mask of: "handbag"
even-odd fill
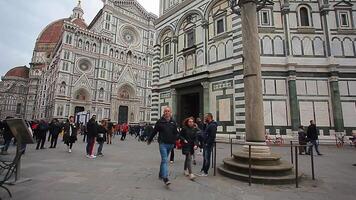
[[[179,139],[177,140],[176,141],[176,145],[175,145],[177,149],[182,149],[183,145],[183,141]]]

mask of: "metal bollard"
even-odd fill
[[[296,178],[295,176],[296,180],[295,179],[296,183],[296,188],[300,187],[299,186],[299,182],[298,177],[299,179],[298,174],[298,148],[299,147],[295,146],[295,172]]]
[[[249,145],[249,186],[251,186],[252,182],[252,177],[251,162],[251,145]]]
[[[291,153],[290,151],[291,155],[291,162],[293,165],[293,141],[290,141],[291,148],[290,146]]]
[[[311,158],[311,162],[312,174],[312,180],[315,180],[315,176],[314,165],[314,160],[313,151],[313,147],[309,148],[311,149],[310,154]]]
[[[230,142],[230,148],[231,158],[233,154],[232,147],[233,146],[232,143],[233,139],[231,137]]]
[[[217,146],[215,142],[214,147],[215,145],[214,158],[214,176],[216,176],[216,158],[217,150]]]

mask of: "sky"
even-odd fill
[[[77,4],[77,0],[0,0],[0,77],[6,74],[8,70],[16,66],[21,66],[25,65],[29,67],[36,39],[43,29],[52,22],[59,19],[68,17],[72,14],[72,10]],[[89,24],[103,5],[101,0],[82,0],[82,7],[84,11],[84,18],[86,23]],[[159,8],[159,0],[137,0],[146,10],[155,14],[158,16]]]

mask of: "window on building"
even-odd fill
[[[64,51],[64,59],[69,60],[70,58],[70,52],[66,51]]]
[[[260,24],[263,26],[269,26],[271,25],[270,20],[270,12],[267,10],[263,10],[261,11],[260,20]]]
[[[71,44],[72,42],[72,36],[68,34],[66,37],[66,42],[67,44]]]
[[[309,9],[306,7],[301,7],[299,11],[300,19],[300,25],[303,26],[310,26],[310,18]]]
[[[89,51],[90,47],[90,44],[88,40],[85,45],[85,50],[88,51]]]
[[[97,50],[96,51],[97,47],[95,43],[94,42],[92,46],[92,50],[95,54]]]
[[[18,103],[16,107],[16,114],[21,114],[22,104],[20,103]]]
[[[187,44],[186,47],[188,48],[193,47],[195,44],[195,33],[193,29],[188,31],[187,30],[186,36],[186,40],[187,38],[186,43]]]
[[[106,71],[105,70],[101,70],[100,77],[101,78],[105,79],[106,77]]]
[[[100,99],[104,98],[104,89],[102,88],[100,88],[99,93],[99,98],[102,98]]]
[[[164,46],[164,54],[165,56],[170,55],[170,44],[168,43],[167,42]]]
[[[62,69],[64,71],[69,71],[69,63],[67,62],[63,62]]]
[[[224,18],[218,18],[220,19],[216,20],[216,33],[217,35],[225,32],[225,24],[224,20],[225,22]]]
[[[339,12],[339,21],[340,27],[345,28],[350,27],[349,16],[349,12],[343,11],[345,12]]]

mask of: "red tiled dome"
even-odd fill
[[[77,18],[75,19],[71,22],[81,27],[82,28],[87,29],[87,24],[83,21],[85,20]]]
[[[20,67],[16,67],[9,70],[5,75],[5,77],[18,77],[26,79],[29,78],[29,68],[28,68],[25,66],[18,66]]]
[[[50,24],[43,30],[38,38],[37,43],[56,43],[60,40],[61,32],[62,34],[62,29],[64,22],[67,19],[60,19]]]
[[[72,19],[68,18],[65,18],[58,20],[50,24],[43,30],[38,38],[37,43],[57,43],[60,39],[62,32],[63,25],[65,21],[69,21]],[[81,19],[75,18],[77,19],[73,19],[72,22],[82,28],[86,29],[87,27],[83,19]]]

